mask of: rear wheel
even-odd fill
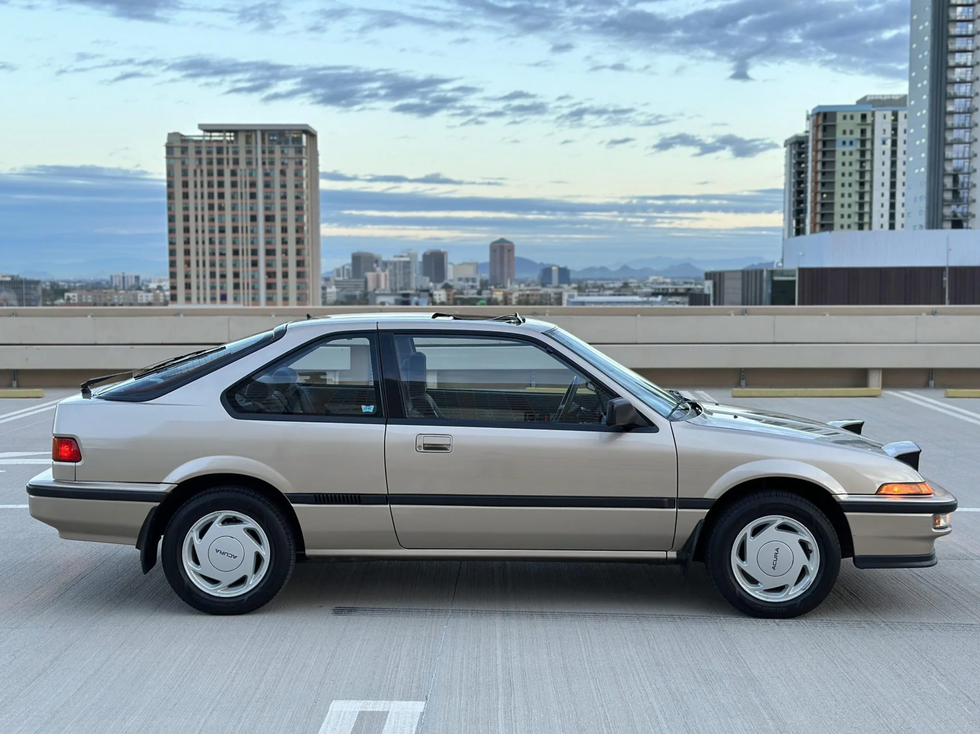
[[[295,542],[289,525],[277,507],[260,494],[242,487],[218,487],[194,496],[179,508],[168,524],[163,537],[162,562],[169,583],[180,598],[195,609],[212,614],[243,614],[254,610],[269,602],[287,582],[295,563]]]
[[[840,548],[838,536],[830,520],[811,502],[791,493],[766,490],[741,499],[725,510],[712,526],[705,550],[705,561],[708,572],[719,591],[733,606],[753,617],[788,618],[806,614],[825,600],[836,582],[840,565]]]

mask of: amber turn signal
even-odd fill
[[[920,483],[891,483],[882,485],[876,492],[880,495],[933,495],[933,488],[925,481]]]

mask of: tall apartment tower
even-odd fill
[[[979,84],[975,82],[980,55],[977,51],[976,0],[911,0],[909,83],[909,136],[907,196],[908,206],[907,229],[961,229],[978,227],[978,208],[975,191],[976,156],[980,149],[977,134]]]
[[[490,243],[489,280],[491,286],[509,286],[515,282],[515,246],[513,242],[501,238]]]
[[[806,235],[807,205],[808,152],[808,133],[794,135],[784,142],[785,154],[784,215],[783,239]]]
[[[421,263],[421,274],[429,279],[430,283],[434,285],[442,284],[448,280],[449,276],[449,269],[448,252],[443,250],[428,250],[423,253]]]
[[[316,306],[321,304],[319,174],[316,130],[307,125],[248,125],[200,124],[201,135],[168,134],[166,144],[170,301],[178,304],[264,306]]]
[[[893,230],[905,228],[907,133],[907,98],[903,95],[868,95],[853,105],[816,107],[809,116],[809,171],[807,181],[807,234],[838,230]]]
[[[393,291],[397,292],[414,290],[416,286],[416,279],[414,270],[415,263],[411,255],[407,254],[399,254],[385,261],[389,288]]]

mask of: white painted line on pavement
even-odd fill
[[[0,417],[0,424],[6,423],[25,418],[28,418],[50,410],[54,410],[55,405],[49,405],[45,407],[38,407],[28,412],[26,412],[16,415],[7,415]]]
[[[0,509],[28,509],[29,505],[14,505],[0,505]]]
[[[0,465],[48,465],[52,462],[50,458],[42,459],[16,458],[14,459],[0,459]]]
[[[930,403],[911,393],[891,392],[886,391],[885,394],[900,398],[909,402],[958,419],[976,425],[980,426],[980,416],[976,419],[962,415],[949,409],[944,405],[941,407]]]
[[[0,414],[0,418],[6,418],[34,411],[43,408],[47,408],[61,402],[62,398],[26,407],[18,410]]]
[[[32,451],[30,452],[0,452],[0,459],[3,459],[19,457],[40,456],[49,456],[51,452],[49,451]]]
[[[710,402],[715,403],[717,402],[711,395],[706,392],[702,390],[697,390],[696,393],[704,399]]]
[[[900,391],[903,395],[911,396],[951,411],[953,411],[974,419],[980,419],[980,413],[964,409],[958,406],[947,403],[919,394],[906,391]]]
[[[382,734],[414,734],[425,705],[424,701],[373,701],[335,700],[331,704],[318,734],[352,734],[358,715],[362,712],[388,712]]]

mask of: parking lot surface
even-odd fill
[[[331,734],[448,734],[695,732],[973,732],[980,716],[980,400],[946,400],[938,390],[892,391],[876,399],[730,399],[725,389],[687,390],[696,399],[748,405],[821,419],[863,418],[866,435],[882,442],[911,439],[923,448],[921,472],[959,497],[953,534],[937,544],[940,565],[923,570],[859,571],[846,561],[832,597],[807,617],[783,622],[741,617],[717,595],[700,566],[684,577],[676,567],[633,564],[481,562],[356,562],[300,564],[284,591],[265,608],[245,617],[211,617],[194,612],[173,595],[159,566],[144,577],[134,548],[66,541],[27,514],[24,484],[48,463],[53,400],[70,391],[50,391],[44,399],[0,401],[0,733],[168,732]]]

